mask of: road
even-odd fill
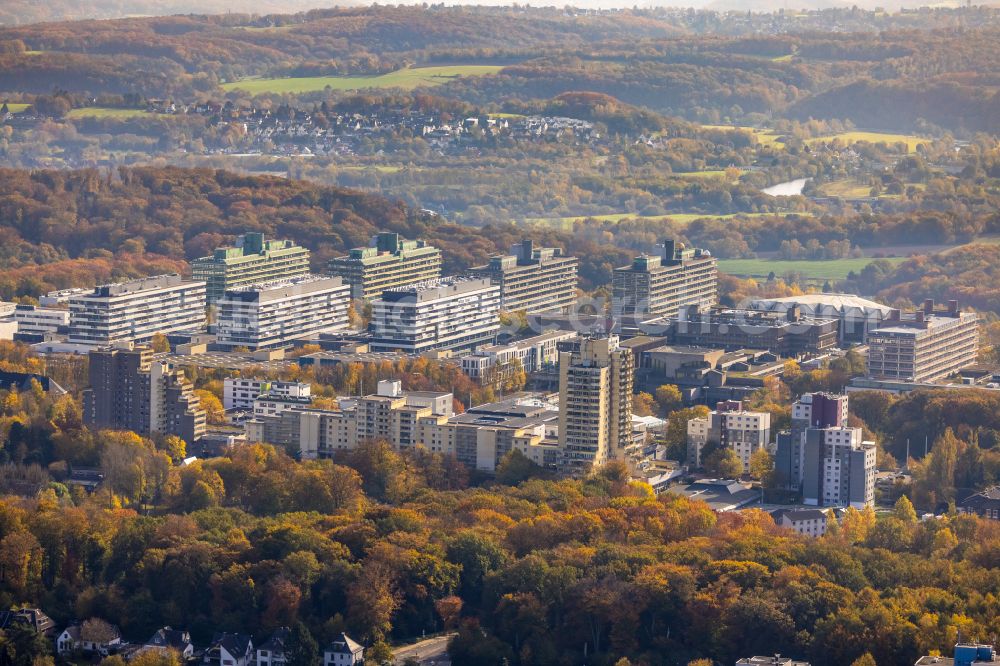
[[[395,666],[401,666],[407,658],[415,658],[423,666],[450,666],[450,660],[447,654],[447,644],[454,634],[448,634],[424,640],[410,645],[399,647],[394,652],[394,662]]]

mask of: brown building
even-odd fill
[[[129,430],[145,436],[156,434],[178,436],[189,444],[203,438],[206,428],[206,415],[193,391],[193,387],[180,371],[165,362],[154,360],[152,350],[147,347],[130,348],[122,346],[91,351],[89,357],[89,388],[84,391],[83,422],[92,427]]]

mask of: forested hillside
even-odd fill
[[[573,13],[549,9],[432,6],[318,10],[296,15],[260,15],[185,16],[46,24],[0,29],[0,93],[19,95],[47,94],[57,89],[94,95],[110,94],[191,100],[221,93],[219,85],[251,77],[330,76],[382,74],[407,67],[440,64],[492,64],[506,66],[496,75],[454,78],[439,89],[443,94],[479,105],[496,107],[515,100],[548,99],[573,90],[603,93],[629,103],[703,122],[771,116],[837,118],[870,128],[905,130],[927,122],[955,131],[996,130],[998,120],[995,101],[999,11],[984,7],[888,14],[857,9],[744,18],[710,12],[656,10]],[[835,26],[842,34],[815,31]]]

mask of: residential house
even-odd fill
[[[323,666],[358,666],[364,663],[364,648],[345,634],[341,632],[324,650],[324,655]]]
[[[171,651],[175,652],[184,660],[190,659],[194,653],[194,649],[189,632],[185,630],[174,630],[169,625],[156,631],[152,636],[142,647],[140,651],[155,650],[161,652],[166,652]]]
[[[827,529],[827,515],[824,511],[817,509],[779,509],[771,513],[776,525],[789,528],[798,533],[805,536],[816,537],[823,536]]]
[[[974,514],[989,520],[1000,521],[1000,486],[995,486],[982,492],[972,495],[959,503],[958,507],[958,511],[965,513]]]
[[[249,635],[233,633],[215,633],[209,649],[204,653],[203,664],[213,666],[248,666],[252,664],[254,655],[252,641]]]
[[[259,646],[256,651],[256,662],[257,666],[284,666],[286,662],[285,650],[290,634],[288,627],[281,627],[274,632],[268,640]]]
[[[90,619],[80,624],[68,626],[58,637],[56,641],[57,652],[63,656],[78,652],[107,656],[118,650],[122,645],[121,633],[117,627],[101,620]]]
[[[54,621],[42,611],[36,608],[22,608],[9,610],[0,611],[0,630],[6,630],[17,624],[25,624],[39,633],[51,638],[56,632],[56,626]]]

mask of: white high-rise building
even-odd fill
[[[374,338],[370,345],[371,351],[399,351],[418,353],[433,350],[468,350],[483,344],[492,344],[499,330],[500,288],[486,279],[446,278],[383,291],[381,297],[373,302]]]
[[[204,282],[187,280],[174,273],[96,287],[92,292],[70,296],[69,343],[105,345],[117,342],[148,342],[155,334],[202,329],[205,323],[206,287]]]
[[[284,347],[298,340],[308,339],[322,332],[334,332],[347,328],[350,299],[350,288],[340,277],[319,277],[310,275],[293,279],[254,285],[227,291],[217,303],[217,316],[216,331],[218,344],[231,348],[246,347],[252,350]]]

